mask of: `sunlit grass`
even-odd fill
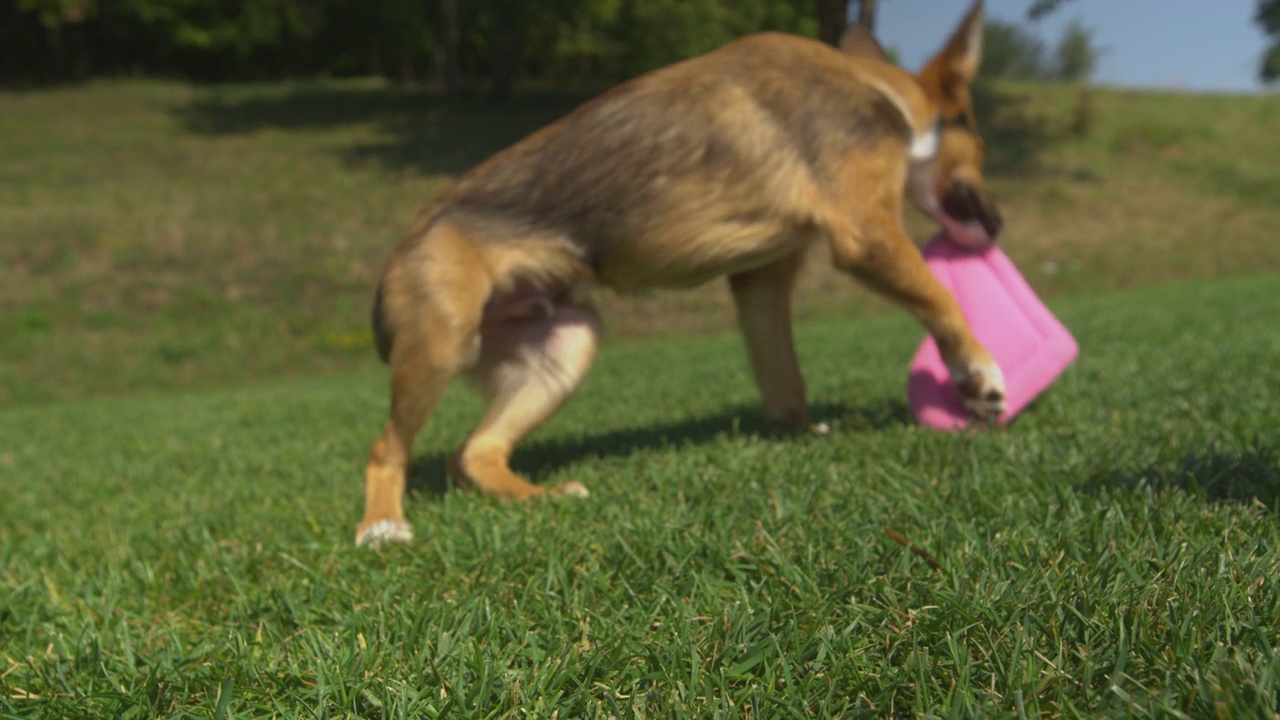
[[[355,81],[213,87],[157,82],[106,82],[74,88],[0,95],[0,273],[0,404],[227,384],[256,378],[330,373],[373,365],[366,334],[368,306],[384,258],[420,206],[455,174],[565,112],[586,96],[527,93],[506,105],[475,98],[445,99],[417,88]],[[1189,96],[1094,91],[1092,122],[1083,138],[1071,134],[1078,93],[1065,87],[1001,87],[980,96],[984,130],[992,150],[992,180],[1009,222],[1003,245],[1039,291],[1051,295],[1177,279],[1280,269],[1280,135],[1274,132],[1280,98]],[[703,290],[605,302],[611,338],[632,338],[729,329],[733,323],[726,291],[714,283]],[[801,288],[796,311],[805,320],[845,317],[887,307],[832,271],[819,254]],[[913,215],[911,229],[922,240],[932,229]]]
[[[479,415],[475,397],[453,391],[419,441],[410,508],[416,543],[375,553],[352,548],[364,455],[386,416],[385,376],[371,371],[189,394],[82,401],[0,411],[0,713],[32,717],[141,716],[314,717],[1270,717],[1278,710],[1280,446],[1277,442],[1280,332],[1273,314],[1280,278],[1266,275],[1076,297],[1053,305],[1082,346],[1077,364],[1010,428],[990,434],[944,436],[912,425],[904,406],[905,367],[920,331],[899,315],[805,326],[799,340],[815,414],[835,427],[828,438],[776,438],[765,433],[738,339],[728,335],[606,347],[583,392],[517,456],[517,467],[542,482],[584,481],[591,498],[508,506],[444,488],[440,466]],[[941,567],[897,544],[904,535]]]

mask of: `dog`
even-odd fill
[[[786,429],[825,431],[811,426],[792,336],[789,297],[806,248],[826,242],[835,266],[911,311],[934,337],[966,406],[979,417],[994,418],[1004,407],[1004,382],[997,364],[973,336],[953,297],[934,279],[901,223],[904,197],[936,220],[957,241],[977,248],[994,243],[1003,224],[982,180],[984,145],[977,132],[969,90],[981,57],[983,6],[978,0],[940,52],[915,76],[896,66],[870,34],[852,27],[837,47],[774,32],[748,36],[707,54],[642,75],[615,88],[477,166],[428,203],[390,255],[376,293],[373,321],[377,350],[390,369],[391,419],[369,454],[365,475],[365,507],[355,542],[371,546],[412,539],[402,503],[413,441],[454,377],[469,377],[488,400],[484,419],[447,464],[455,483],[496,497],[523,500],[551,493],[585,496],[588,491],[576,481],[550,488],[533,485],[510,470],[509,458],[517,443],[556,412],[582,382],[595,356],[602,324],[589,299],[594,287],[625,293],[655,288],[686,287],[727,276],[766,416]]]

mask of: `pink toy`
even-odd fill
[[[1006,384],[1006,411],[999,417],[999,424],[1006,424],[1062,373],[1078,354],[1078,346],[1069,332],[1047,309],[1024,280],[1008,257],[997,247],[975,250],[963,248],[940,233],[924,247],[924,257],[931,271],[953,293],[978,341],[986,347],[1002,370]],[[914,414],[921,423],[946,431],[967,427],[973,419],[964,408],[932,337],[926,337],[912,360],[908,384],[908,397]]]

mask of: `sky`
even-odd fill
[[[1093,79],[1098,85],[1203,92],[1259,92],[1265,88],[1257,80],[1257,67],[1267,42],[1261,30],[1253,21],[1257,0],[1070,0],[1052,14],[1033,23],[1025,18],[1032,0],[987,0],[987,17],[1016,23],[1035,33],[1051,49],[1068,23],[1075,19],[1094,32],[1095,43],[1105,49]],[[917,70],[942,44],[971,5],[972,0],[880,0],[875,34],[885,46],[895,49],[904,66]]]

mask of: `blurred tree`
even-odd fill
[[[1270,39],[1270,45],[1264,52],[1259,69],[1259,76],[1265,82],[1274,82],[1280,79],[1280,0],[1258,0],[1255,21],[1259,24]]]
[[[237,77],[279,77],[309,72],[314,61],[308,45],[327,26],[323,6],[299,0],[242,0],[236,4],[213,0],[119,0],[119,11],[133,21],[135,36],[125,39],[126,46],[136,50],[138,45],[150,44],[157,48],[151,60],[159,65],[159,71],[176,70],[197,78],[215,80]]]
[[[985,23],[983,43],[983,58],[980,70],[981,77],[1023,80],[1036,80],[1045,78],[1046,72],[1045,46],[1039,39],[1020,26],[1012,23],[992,19]]]
[[[868,32],[874,34],[875,22],[878,6],[878,0],[860,0],[859,5],[858,24]]]
[[[831,45],[838,45],[840,38],[848,24],[848,0],[815,0],[819,27],[818,31],[819,39]]]
[[[436,36],[433,66],[436,81],[442,85],[447,92],[455,92],[459,85],[458,53],[461,36],[457,0],[436,0]]]
[[[56,76],[80,78],[88,74],[90,67],[90,58],[84,31],[84,24],[99,13],[96,0],[16,0],[16,10],[27,15],[27,20],[34,20],[38,27],[30,27],[28,33],[42,33],[43,39],[34,41],[44,46],[46,58],[43,64],[46,72]]]
[[[504,94],[518,78],[596,83],[611,81],[710,50],[742,34],[767,29],[816,36],[823,22],[831,23],[832,42],[843,29],[847,13],[844,0],[799,0],[492,0],[0,0],[0,83],[42,83],[96,74],[156,74],[214,81],[323,75],[344,76],[369,74],[411,80],[431,77],[448,88],[488,84],[496,94]],[[868,0],[862,11],[873,14],[876,0]]]
[[[1060,6],[1073,0],[1034,0],[1028,10],[1028,18],[1032,20],[1037,20],[1046,15],[1054,11]]]
[[[1087,82],[1095,70],[1102,51],[1093,41],[1093,32],[1073,20],[1064,30],[1063,34],[1055,48],[1054,53],[1052,76],[1056,79],[1072,82]]]
[[[509,96],[520,66],[523,43],[525,4],[522,0],[490,0],[494,17],[493,32],[491,50],[492,76],[492,92],[495,97],[501,99]],[[535,8],[530,8],[531,12],[536,12]]]

